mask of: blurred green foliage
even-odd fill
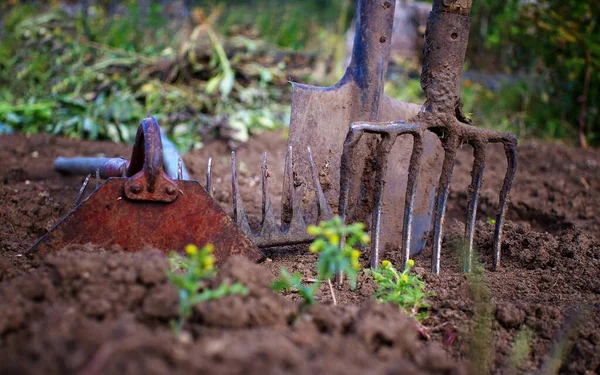
[[[13,0],[0,4],[3,15],[0,22],[0,132],[18,131],[33,132],[46,131],[76,137],[128,141],[141,118],[154,113],[182,148],[200,147],[208,132],[243,142],[251,134],[286,126],[289,118],[289,89],[285,83],[290,77],[289,66],[300,65],[307,69],[295,77],[304,82],[315,80],[321,85],[333,82],[340,77],[344,66],[345,34],[354,12],[352,0],[308,0],[299,2],[274,0],[191,0],[176,2],[154,0],[98,1],[88,11],[89,17],[82,17],[79,11],[65,12],[63,2],[51,0],[44,6],[25,4]],[[600,33],[597,26],[600,9],[599,2],[544,0],[524,2],[520,0],[478,0],[473,2],[471,35],[466,68],[487,73],[493,83],[466,77],[462,90],[464,109],[477,125],[513,132],[522,138],[531,136],[572,141],[580,137],[580,143],[600,144]],[[403,101],[422,102],[418,63],[402,62],[391,68],[385,92]],[[314,68],[313,57],[322,61],[323,73]]]
[[[158,4],[152,4],[144,22],[140,21],[134,1],[112,16],[102,6],[93,6],[88,11],[89,17],[82,17],[81,12],[69,13],[58,6],[43,8],[26,4],[12,7],[3,19],[0,52],[0,132],[22,131],[28,133],[47,132],[88,139],[109,139],[119,142],[130,142],[142,118],[154,114],[176,139],[180,148],[200,147],[208,132],[236,141],[245,141],[250,134],[279,128],[288,123],[289,108],[281,103],[287,84],[285,69],[287,60],[272,61],[271,55],[280,53],[275,47],[264,48],[260,43],[243,37],[226,39],[213,30],[210,18],[184,18],[184,28],[180,18],[164,17],[165,9]]]
[[[468,110],[473,112],[476,120],[487,122],[515,132],[520,135],[529,135],[553,139],[575,139],[579,132],[579,136],[587,135],[587,141],[595,145],[600,144],[600,33],[598,25],[600,14],[600,3],[572,0],[542,0],[525,2],[518,0],[481,0],[473,2],[471,37],[469,51],[471,67],[482,70],[500,71],[525,78],[502,85],[501,90],[491,93],[474,85],[462,95],[474,97]],[[585,144],[585,139],[580,138],[580,144]]]

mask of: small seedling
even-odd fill
[[[317,279],[311,286],[307,286],[302,283],[300,273],[290,274],[285,268],[281,268],[281,277],[273,285],[273,289],[280,291],[288,291],[292,289],[296,289],[306,305],[316,303],[314,295],[324,281],[329,282],[335,304],[335,295],[331,286],[331,278],[337,275],[347,275],[352,289],[356,287],[358,273],[361,267],[359,262],[360,252],[354,247],[368,244],[369,236],[365,233],[363,223],[345,225],[340,217],[336,216],[330,220],[322,222],[318,226],[310,225],[307,230],[310,235],[317,236],[309,247],[309,251],[320,254],[317,269]]]
[[[185,249],[186,255],[182,255],[175,253],[171,253],[169,257],[170,269],[168,272],[168,277],[175,285],[179,293],[179,309],[178,307],[179,318],[178,322],[174,324],[174,329],[179,333],[185,321],[192,315],[193,306],[204,301],[221,298],[225,296],[237,294],[242,295],[248,295],[248,289],[238,282],[231,285],[227,283],[222,283],[215,289],[207,289],[206,282],[216,275],[216,271],[214,266],[215,260],[213,253],[214,248],[212,244],[208,244],[201,249],[194,245],[187,245]]]
[[[420,275],[410,273],[410,269],[414,266],[414,262],[411,258],[402,274],[394,268],[390,261],[386,260],[383,261],[380,268],[369,270],[378,286],[374,296],[379,302],[391,302],[396,304],[410,316],[419,322],[427,317],[427,312],[422,310],[428,307],[426,298],[434,293],[425,291],[425,284],[421,279]]]

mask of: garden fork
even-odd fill
[[[471,266],[477,206],[485,165],[486,146],[490,143],[503,143],[508,162],[508,167],[500,193],[494,236],[494,270],[500,266],[502,231],[510,189],[517,169],[516,138],[513,134],[477,128],[461,111],[460,92],[461,74],[466,52],[470,23],[469,17],[471,0],[435,0],[429,18],[427,27],[421,83],[426,99],[421,111],[411,119],[388,122],[355,122],[351,126],[344,143],[341,162],[340,193],[339,207],[342,218],[347,216],[351,185],[355,182],[356,148],[362,137],[379,139],[375,153],[376,183],[372,200],[374,204],[371,217],[371,266],[376,268],[379,264],[381,223],[388,162],[393,146],[397,138],[403,135],[410,135],[413,139],[412,153],[410,157],[405,199],[401,249],[405,267],[410,257],[413,211],[423,153],[423,140],[426,133],[434,133],[440,140],[444,150],[444,158],[436,192],[433,219],[433,250],[431,271],[437,274],[440,270],[440,257],[443,234],[443,226],[452,173],[457,151],[462,144],[470,144],[473,149],[474,162],[471,183],[468,190],[468,207],[465,234],[468,241],[467,254],[463,268],[468,272]]]

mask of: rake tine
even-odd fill
[[[293,213],[291,221],[287,227],[287,231],[292,230],[299,232],[306,232],[306,223],[303,214],[302,206],[300,200],[298,196],[302,196],[303,190],[302,186],[298,189],[301,191],[299,195],[294,191],[292,191],[292,207]]]
[[[231,156],[230,162],[232,171],[232,189],[233,207],[234,221],[243,232],[249,235],[253,235],[254,234],[250,228],[239,189],[237,174],[237,166],[236,155],[235,151],[232,151]]]
[[[266,233],[274,233],[279,229],[277,225],[271,201],[268,192],[268,180],[269,174],[267,166],[267,154],[268,153],[264,152],[262,158],[261,175],[262,173],[262,210],[261,231],[261,235],[264,235]]]
[[[376,204],[372,214],[372,223],[373,227],[371,237],[372,237],[371,246],[371,268],[376,269],[379,264],[380,240],[381,216],[385,183],[385,174],[387,170],[388,160],[387,156],[394,144],[396,137],[392,137],[388,134],[382,134],[382,139],[379,144],[376,151],[376,161],[377,165],[375,194]]]
[[[447,201],[454,163],[458,146],[458,137],[453,134],[451,134],[449,139],[444,143],[445,154],[437,192],[435,200],[435,209],[433,222],[434,226],[434,233],[432,257],[431,272],[435,274],[439,274],[440,268],[440,257],[443,234],[443,225],[445,216]]]
[[[313,182],[315,189],[315,193],[317,197],[317,203],[318,215],[317,222],[331,218],[333,216],[322,189],[316,170],[310,147],[307,147],[307,155],[311,172]]]
[[[471,271],[473,252],[473,244],[476,220],[479,195],[481,188],[485,166],[485,145],[479,144],[473,145],[474,164],[471,172],[472,180],[467,192],[468,199],[467,224],[465,230],[465,236],[468,239],[467,252],[464,256],[463,271],[467,273]]]
[[[95,174],[95,178],[96,190],[97,190],[99,186],[100,174],[100,169],[96,169]]]
[[[511,134],[508,135],[508,140],[502,140],[504,147],[508,163],[507,169],[502,188],[500,193],[498,213],[497,213],[494,237],[494,258],[493,267],[495,271],[500,267],[501,245],[503,234],[503,225],[508,204],[508,198],[516,172],[517,166],[517,140],[515,136]]]
[[[410,257],[412,234],[412,227],[414,203],[416,195],[421,159],[423,152],[423,142],[421,134],[418,133],[413,135],[413,148],[409,165],[409,171],[407,181],[407,187],[405,199],[405,207],[403,225],[403,238],[402,249],[404,265],[402,269],[406,269]]]
[[[212,180],[212,157],[209,157],[208,162],[206,176],[206,190],[209,195],[209,196],[213,197]]]
[[[81,200],[88,185],[90,179],[92,175],[90,174],[88,174],[83,183],[75,200],[75,207],[78,206]]]
[[[183,178],[183,163],[182,158],[178,158],[177,175],[177,180],[182,180]]]
[[[294,194],[292,162],[293,150],[291,144],[287,150],[285,158],[284,177],[282,195],[281,218],[282,227],[289,225],[296,212],[296,208],[293,201],[295,198]]]

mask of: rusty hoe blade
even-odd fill
[[[262,213],[260,227],[256,232],[251,228],[245,211],[238,180],[236,154],[234,150],[231,154],[232,189],[234,220],[238,226],[252,241],[256,246],[263,248],[311,242],[314,238],[307,234],[307,228],[310,223],[304,217],[301,200],[302,195],[297,193],[293,187],[292,150],[290,146],[286,155],[284,179],[284,191],[282,199],[282,214],[280,223],[277,222],[268,191],[268,180],[270,176],[267,165],[267,154],[263,153],[261,170],[262,192]],[[316,172],[313,168],[313,186],[316,197],[317,222],[330,219],[332,215],[322,190]],[[311,150],[307,148],[307,156],[309,165],[313,165]]]
[[[517,138],[512,134],[477,128],[461,113],[459,92],[462,67],[466,51],[470,22],[469,17],[470,1],[449,1],[435,0],[428,22],[421,83],[426,95],[426,101],[421,112],[407,121],[377,122],[356,122],[351,125],[342,152],[339,208],[342,218],[346,217],[350,185],[356,179],[351,176],[359,172],[355,169],[355,147],[364,134],[377,135],[379,141],[375,155],[376,187],[372,193],[375,208],[372,212],[371,245],[371,267],[377,267],[379,263],[380,245],[379,236],[381,225],[380,220],[384,198],[385,174],[391,149],[397,137],[409,134],[413,137],[413,147],[410,159],[405,199],[401,249],[405,267],[410,257],[411,229],[413,218],[413,208],[423,149],[422,139],[427,132],[434,133],[441,141],[444,151],[441,174],[437,185],[432,223],[433,235],[431,271],[437,275],[440,271],[440,259],[443,236],[443,227],[453,168],[458,148],[465,143],[472,146],[474,161],[468,195],[467,222],[465,228],[465,236],[468,242],[463,267],[464,272],[470,272],[473,253],[473,246],[478,199],[483,179],[487,143],[503,143],[508,165],[500,195],[495,227],[493,248],[494,254],[493,269],[498,269],[500,265],[502,230],[508,203],[508,197],[517,167]]]
[[[93,158],[56,159],[55,168],[69,173],[91,169],[98,171],[97,175],[108,179],[85,199],[81,199],[91,176],[87,176],[77,198],[75,209],[62,219],[26,253],[33,255],[46,253],[63,248],[70,244],[83,244],[92,243],[105,246],[118,245],[125,251],[139,251],[148,245],[166,251],[183,251],[186,245],[193,244],[200,246],[210,243],[214,245],[216,259],[219,264],[232,255],[242,255],[258,262],[265,257],[227,215],[207,191],[212,191],[210,159],[207,177],[207,190],[203,189],[197,181],[185,180],[186,172],[179,158],[173,157],[172,172],[179,178],[172,180],[164,170],[162,143],[158,124],[153,117],[143,120],[137,132],[130,163],[120,158],[98,160]]]

